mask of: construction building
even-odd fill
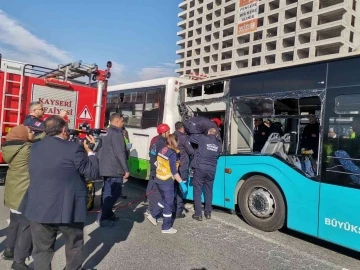
[[[288,62],[325,55],[349,52],[360,49],[360,0],[184,0],[178,5],[181,10],[178,16],[181,20],[178,24],[180,31],[176,34],[181,38],[176,44],[181,47],[176,52],[179,58],[176,62],[180,67],[175,71],[180,75],[192,73],[205,74],[210,77],[238,71],[244,68],[277,65]]]

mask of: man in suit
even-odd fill
[[[87,212],[87,197],[88,193],[85,179],[90,180],[97,179],[99,174],[98,160],[85,141],[83,146],[73,142],[69,142],[69,130],[64,119],[56,115],[47,118],[44,124],[47,137],[33,145],[30,154],[29,168],[30,180],[27,197],[23,201],[23,212],[30,222],[33,244],[33,250],[34,268],[38,270],[50,270],[53,256],[57,233],[60,230],[65,238],[66,270],[80,269],[82,265],[83,233],[84,224]],[[96,142],[92,136],[86,138],[92,143]]]

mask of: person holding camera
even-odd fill
[[[81,269],[83,260],[82,250],[84,242],[83,231],[87,213],[87,197],[88,193],[86,180],[99,179],[99,167],[98,160],[93,152],[89,147],[89,143],[95,143],[94,136],[88,136],[82,145],[69,141],[69,131],[66,121],[58,115],[54,115],[47,118],[44,122],[46,137],[38,142],[32,145],[30,152],[29,165],[30,184],[19,209],[30,222],[33,246],[34,269],[43,270],[50,270],[58,230],[65,237],[66,270]]]
[[[122,188],[124,180],[129,178],[129,171],[127,163],[127,150],[123,133],[124,119],[123,114],[115,113],[110,116],[110,126],[107,130],[107,134],[103,136],[102,145],[99,152],[100,176],[103,178],[104,182],[102,190],[102,204],[100,212],[98,215],[96,223],[103,227],[110,227],[114,226],[114,221],[120,219],[113,213],[112,209],[122,192]]]

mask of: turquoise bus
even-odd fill
[[[249,68],[246,72],[196,82],[184,85],[180,91],[180,113],[184,118],[195,115],[214,117],[225,115],[223,153],[218,160],[214,184],[213,205],[234,211],[237,204],[246,223],[262,231],[275,231],[285,226],[292,229],[360,252],[360,225],[359,205],[360,199],[360,53],[350,53],[344,56],[321,57],[315,62],[300,62],[300,64],[254,70]],[[284,135],[272,133],[260,153],[252,152],[254,122],[254,118],[270,119],[281,123]],[[315,115],[319,124],[319,133],[314,135],[318,140],[317,149],[300,149],[303,128],[308,124],[308,115]],[[187,199],[193,200],[192,177],[188,183]]]

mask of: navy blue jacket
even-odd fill
[[[218,127],[215,122],[205,117],[195,116],[197,117],[192,117],[188,119],[188,120],[184,122],[184,126],[186,133],[191,134],[207,134],[207,133],[210,128],[214,128],[218,131]]]
[[[100,175],[104,177],[122,177],[125,173],[129,171],[127,163],[127,150],[125,144],[125,140],[123,134],[123,129],[111,126],[105,130],[107,130],[107,134],[102,136],[102,146],[99,151],[98,158],[99,156]]]
[[[195,135],[190,135],[190,142],[197,144],[199,146],[195,152],[194,158],[191,164],[192,168],[205,170],[206,171],[216,172],[217,161],[218,157],[222,151],[222,144],[220,139],[213,135],[193,134]]]
[[[150,160],[150,172],[151,170],[154,174],[157,168],[155,164],[156,164],[158,152],[166,146],[166,140],[163,136],[159,135],[157,136],[156,136],[151,140],[149,152]]]
[[[39,223],[59,224],[60,223],[67,224],[86,221],[87,209],[87,200],[88,192],[86,183],[86,179],[91,180],[99,179],[99,167],[97,158],[93,155],[89,157],[82,146],[74,142],[70,142],[56,137],[46,137],[33,145],[30,152],[29,164],[30,184],[27,193],[24,197],[23,201],[19,210],[31,221]]]
[[[25,119],[23,124],[32,128],[33,128],[34,135],[36,136],[43,132],[45,127],[44,126],[44,122],[40,119],[34,116],[30,115],[26,115]]]
[[[188,177],[188,172],[190,160],[190,156],[194,156],[194,151],[193,147],[192,147],[187,135],[178,131],[175,131],[175,135],[179,136],[178,137],[178,148],[180,151],[180,161],[179,172],[182,179],[186,180]]]

